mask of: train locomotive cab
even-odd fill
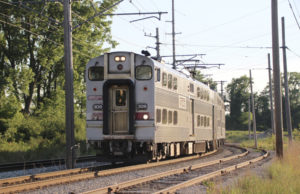
[[[147,150],[148,145],[153,141],[154,122],[153,93],[154,95],[153,72],[153,63],[151,59],[143,56],[128,52],[118,52],[105,54],[90,61],[87,66],[87,72],[86,76],[87,84],[87,141],[101,150],[101,154],[108,156],[119,157],[131,157],[138,154],[144,154]]]

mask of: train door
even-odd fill
[[[214,104],[212,107],[212,130],[213,142],[213,146],[215,150],[216,148],[216,141],[217,137],[216,133],[217,131],[215,121],[216,123],[216,113]]]
[[[191,135],[194,135],[195,133],[195,116],[194,111],[195,113],[194,108],[194,99],[191,99],[191,108],[192,122],[192,128]]]
[[[128,134],[129,132],[129,90],[128,86],[112,86],[110,89],[110,98],[109,96],[110,102],[110,108],[109,113],[110,111],[109,118],[110,128],[112,132],[112,134]]]

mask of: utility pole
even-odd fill
[[[292,129],[291,114],[289,96],[288,78],[287,75],[287,64],[286,51],[285,34],[285,24],[284,17],[282,17],[282,40],[283,58],[284,74],[284,78],[285,96],[285,109],[286,115],[286,126],[288,131],[289,143],[292,143]]]
[[[157,56],[157,60],[160,60],[161,59],[160,54],[160,44],[161,44],[159,40],[159,28],[156,28],[156,46]]]
[[[271,123],[272,133],[275,134],[274,120],[274,116],[273,101],[273,89],[272,84],[271,69],[271,62],[270,55],[268,52],[268,65],[269,81],[269,92],[270,100],[271,116]]]
[[[248,114],[248,131],[249,141],[251,138],[251,100],[250,102],[251,97],[249,95],[248,104],[248,109],[249,107]]]
[[[223,92],[224,92],[223,85],[226,81],[222,80],[220,81],[216,81],[214,82],[219,82],[221,85],[221,96],[224,101],[224,97]]]
[[[156,46],[154,49],[156,50],[157,54],[156,58],[158,59],[156,60],[160,60],[161,59],[160,52],[160,44],[161,44],[159,40],[159,30],[160,29],[156,28],[156,35],[154,36],[153,37],[150,32],[150,35],[147,35],[145,32],[145,36],[155,38],[156,40],[156,44],[155,42]],[[148,48],[152,48],[154,47],[150,47]]]
[[[255,109],[254,99],[253,92],[252,81],[252,77],[251,70],[249,70],[250,74],[250,81],[251,97],[252,110],[253,124],[253,128],[254,136],[255,144],[255,148],[257,148],[257,141],[256,128],[256,124]]]
[[[71,1],[69,0],[64,0],[64,51],[65,73],[65,94],[66,116],[65,115],[66,122],[66,165],[67,169],[74,168],[74,156],[75,150],[73,149],[75,144],[74,131],[74,103],[73,98],[74,100],[73,91],[73,67],[72,44],[72,31],[71,8]]]
[[[172,42],[173,52],[172,50],[173,54],[173,65],[172,63],[173,69],[176,69],[176,60],[175,55],[176,57],[175,50],[175,13],[174,0],[172,0]]]
[[[283,158],[283,142],[282,121],[282,103],[280,73],[279,51],[279,43],[278,22],[278,1],[276,0],[271,0],[272,17],[272,42],[273,64],[273,68],[274,90],[275,112],[275,118],[276,140],[276,156],[280,158]]]

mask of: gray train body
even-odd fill
[[[148,57],[130,52],[111,52],[90,60],[87,66],[86,80],[87,82],[87,111],[86,132],[88,142],[101,150],[104,155],[115,157],[125,156],[129,157],[146,156],[152,159],[158,159],[168,157],[175,157],[181,155],[206,152],[217,148],[220,144],[224,143],[225,135],[225,115],[224,104],[218,93],[209,89],[209,87],[202,83],[195,80],[190,77],[152,59]]]

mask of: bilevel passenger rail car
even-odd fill
[[[197,153],[203,153],[217,148],[224,143],[225,135],[225,115],[224,104],[219,94],[214,91],[210,90],[208,86],[195,80],[190,77],[146,56],[130,52],[112,52],[100,56],[90,60],[86,68],[87,99],[86,132],[88,142],[98,148],[105,157],[110,159],[123,158],[138,158],[143,156],[149,159],[159,159],[167,157],[176,157],[182,155],[187,155]]]

